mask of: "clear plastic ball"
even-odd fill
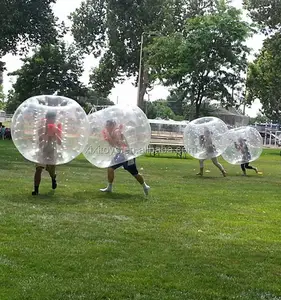
[[[258,131],[254,128],[249,126],[244,126],[246,127],[242,127],[231,129],[228,134],[229,135],[230,143],[222,155],[222,156],[228,163],[236,165],[250,162],[258,159],[262,152],[263,139]]]
[[[227,136],[228,128],[226,124],[220,119],[215,117],[202,117],[194,120],[187,124],[184,131],[184,145],[187,153],[193,157],[199,159],[208,159],[220,156],[225,150],[228,145],[229,141]]]
[[[11,126],[11,131],[13,142],[20,153],[28,160],[40,164],[45,164],[56,165],[68,163],[81,153],[87,144],[89,132],[89,123],[86,114],[83,109],[76,101],[66,97],[50,95],[42,95],[32,97],[23,102],[17,109],[13,116]]]
[[[93,113],[88,116],[90,127],[90,132],[88,144],[83,153],[87,160],[94,165],[101,168],[104,168],[119,164],[137,157],[144,154],[150,142],[151,136],[151,128],[148,120],[145,114],[139,107],[135,106],[115,105]]]

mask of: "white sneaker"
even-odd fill
[[[108,187],[107,187],[103,189],[100,189],[101,192],[112,192],[112,189]]]
[[[151,187],[147,185],[143,187],[144,192],[146,196],[148,196],[150,188]]]

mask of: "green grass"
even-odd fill
[[[106,170],[93,167],[82,156],[67,165],[58,167],[58,189],[52,194],[50,180],[45,172],[43,177],[39,197],[32,196],[34,165],[24,160],[10,141],[0,141],[0,167],[1,173],[0,198],[0,300],[24,299],[28,300],[49,299],[137,299],[157,300],[184,299],[215,299],[276,300],[281,298],[281,174],[279,150],[265,150],[259,160],[253,163],[265,173],[261,176],[249,171],[249,177],[241,177],[240,166],[232,166],[221,160],[228,172],[228,177],[223,178],[211,161],[206,161],[206,169],[211,171],[202,178],[195,176],[198,169],[198,160],[188,159],[142,157],[138,159],[138,166],[151,188],[151,195],[146,199],[142,194],[142,189],[129,174],[122,170],[117,170],[114,194],[101,194],[98,189],[106,186]]]

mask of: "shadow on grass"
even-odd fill
[[[20,197],[18,194],[12,194],[8,196],[10,197],[6,197],[6,201],[8,202],[21,203],[27,203],[39,205],[47,206],[50,204],[66,205],[64,204],[75,205],[80,204],[88,200],[80,197],[74,197],[70,195],[63,195],[55,191],[51,190],[48,192],[41,192],[37,195],[32,195],[32,191],[30,189],[30,192],[26,193],[26,196],[21,193]]]
[[[182,176],[183,179],[194,180],[218,180],[216,179],[222,180],[227,178],[229,176],[225,177],[221,176],[220,174],[216,175],[204,175],[202,176],[198,175],[194,175],[190,174],[192,175],[186,175]]]
[[[76,199],[76,197],[80,199],[86,200],[93,199],[93,201],[99,200],[108,201],[120,202],[137,201],[143,201],[146,197],[140,193],[139,195],[134,194],[130,193],[118,192],[106,193],[108,192],[102,192],[98,190],[98,191],[75,193],[73,195]]]
[[[74,161],[76,162],[72,162],[68,163],[68,167],[75,168],[83,168],[92,169],[97,168],[89,163],[90,162],[85,161]]]
[[[67,194],[63,194],[58,190],[41,191],[38,195],[32,195],[32,190],[24,192],[21,191],[17,194],[13,193],[13,194],[6,195],[5,200],[6,202],[22,204],[28,203],[36,205],[40,205],[47,206],[51,204],[54,205],[77,205],[92,201],[95,202],[99,201],[106,202],[112,202],[125,203],[132,202],[130,203],[142,202],[147,199],[143,193],[136,194],[127,192],[119,192],[105,193],[98,190],[88,191],[75,192]]]

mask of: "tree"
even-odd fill
[[[6,103],[5,102],[5,95],[3,91],[3,87],[4,86],[0,85],[0,110],[5,110]]]
[[[176,89],[176,90],[171,91],[169,96],[167,98],[167,105],[171,108],[173,112],[177,115],[183,116],[185,111],[186,103],[184,100],[184,92]]]
[[[227,5],[222,0],[217,7],[217,11],[212,14],[194,17],[187,20],[185,27],[182,33],[176,33],[166,37],[156,37],[151,45],[146,48],[148,58],[148,66],[151,68],[153,76],[161,81],[165,86],[176,86],[177,93],[182,94],[182,99],[192,106],[195,106],[195,118],[199,117],[201,105],[204,101],[211,100],[219,100],[224,107],[236,105],[238,100],[234,98],[233,91],[240,86],[242,81],[241,73],[246,70],[247,64],[247,55],[250,50],[245,44],[246,40],[250,34],[250,27],[248,23],[241,20],[241,11]]]
[[[270,123],[272,121],[269,118],[264,115],[260,113],[259,112],[255,118],[250,118],[250,120],[249,124],[253,125],[257,123],[258,124],[266,123]]]
[[[267,33],[273,30],[280,29],[281,25],[281,1],[277,0],[243,0],[243,4],[245,9],[247,9],[250,13],[251,18],[256,22],[262,26],[264,32]]]
[[[51,5],[57,1],[55,0],[11,0],[13,1],[0,0],[0,58],[6,54],[11,52],[11,53],[15,54],[24,49],[28,49],[31,43],[36,45],[39,44],[43,44],[49,42],[53,42],[56,40],[57,32],[55,27],[56,23],[56,20],[52,11]],[[17,47],[20,42],[20,48]]]
[[[106,97],[101,96],[99,93],[92,89],[89,89],[88,87],[87,91],[83,97],[78,97],[77,101],[82,105],[87,114],[88,113],[89,113],[94,106],[105,106],[114,105],[114,102],[111,101]]]
[[[173,119],[175,118],[175,114],[167,104],[167,101],[162,99],[157,100],[152,102],[145,102],[146,106],[147,117],[150,119],[160,118],[163,119]]]
[[[136,84],[140,75],[140,105],[143,109],[143,98],[147,89],[151,83],[150,77],[147,69],[142,66],[140,74],[139,74],[139,67],[141,44],[141,37],[143,37],[143,44],[146,45],[150,43],[153,35],[167,35],[176,31],[181,31],[185,20],[189,16],[194,13],[200,13],[210,9],[214,1],[210,0],[203,0],[199,1],[189,0],[125,0],[121,1],[111,0],[85,0],[81,5],[71,16],[71,20],[73,21],[72,32],[76,42],[80,48],[87,53],[92,53],[97,57],[101,57],[99,67],[94,70],[91,80],[94,89],[104,96],[108,95],[115,84],[122,81],[127,77],[138,75],[136,79]]]
[[[11,114],[13,114],[19,105],[22,103],[19,98],[19,95],[15,93],[16,92],[12,89],[10,90],[9,91],[7,96],[6,109],[6,113]]]
[[[281,84],[280,86],[281,78],[281,58],[280,54],[281,46],[281,33],[278,32],[272,37],[265,40],[261,51],[253,63],[252,62],[249,66],[247,81],[247,101],[250,102],[254,101],[255,99],[259,99],[262,105],[262,113],[274,122],[281,122]]]
[[[204,117],[211,116],[215,116],[217,110],[217,106],[215,104],[211,104],[210,101],[206,100],[201,103],[201,105],[198,117]],[[195,108],[193,105],[189,104],[185,106],[185,107],[183,115],[184,115],[185,119],[190,120],[192,120],[194,117],[196,113],[195,112]]]
[[[86,95],[87,91],[86,87],[80,82],[80,78],[83,72],[83,62],[80,53],[73,47],[68,47],[62,42],[52,45],[46,45],[39,47],[31,57],[22,58],[23,64],[22,68],[8,75],[17,76],[17,80],[13,86],[13,91],[9,93],[7,107],[10,113],[14,112],[18,105],[27,99],[32,96],[46,94],[52,94],[56,92],[61,95],[75,99],[77,99]]]

